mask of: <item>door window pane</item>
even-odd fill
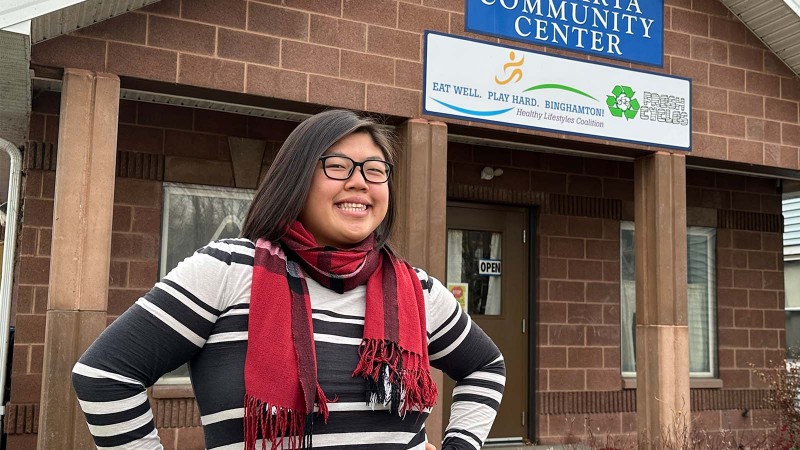
[[[502,311],[501,302],[501,275],[481,275],[479,268],[481,261],[486,265],[487,260],[501,262],[502,235],[498,232],[466,230],[448,230],[447,241],[447,278],[448,286],[466,287],[465,301],[468,313],[472,315],[500,315]],[[489,269],[484,271],[493,272]]]

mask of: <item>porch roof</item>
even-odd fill
[[[114,1],[94,0],[5,0],[0,8],[0,29],[5,29],[30,35],[32,45],[94,24],[159,1],[160,0],[118,0]]]

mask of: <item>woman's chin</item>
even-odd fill
[[[338,240],[341,248],[349,248],[357,245],[367,238],[371,233],[349,233],[343,236]]]

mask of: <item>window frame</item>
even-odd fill
[[[800,348],[796,348],[793,350],[797,350],[797,354],[791,355],[787,354],[787,361],[793,362],[800,370]],[[800,314],[800,307],[786,307],[785,310],[786,313],[796,313]],[[785,344],[787,352],[790,351],[788,339],[789,339],[788,335],[787,335]],[[795,356],[794,358],[790,358],[789,356]]]
[[[690,378],[707,379],[716,378],[718,374],[718,322],[717,318],[718,312],[717,304],[716,247],[716,239],[717,229],[712,227],[687,226],[687,235],[702,236],[706,238],[707,252],[708,257],[707,261],[708,297],[708,324],[709,334],[708,345],[709,371],[703,372],[690,372]],[[622,341],[624,335],[620,332],[620,370],[623,378],[636,378],[637,371],[622,371],[624,345]],[[623,249],[621,235],[623,231],[634,231],[634,246],[635,244],[635,223],[631,221],[620,221],[620,263]],[[622,276],[622,264],[620,264],[620,328],[622,323],[622,315],[623,309],[621,305],[623,298],[622,284],[624,280]],[[634,294],[633,305],[634,312],[636,305],[636,294]],[[688,301],[688,273],[687,275],[687,303]],[[633,334],[634,343],[633,348],[635,348],[635,327]],[[635,265],[634,267],[634,284],[635,282]],[[687,250],[687,265],[689,256]],[[634,367],[635,365],[635,353],[634,355]],[[688,346],[690,351],[692,346]]]
[[[169,227],[170,195],[191,195],[224,199],[246,200],[252,201],[256,191],[252,189],[246,189],[222,186],[215,186],[164,182],[162,188],[162,202],[161,237],[159,257],[159,281],[174,267],[167,267],[169,244]],[[156,381],[155,386],[160,386],[164,388],[178,387],[192,384],[189,376],[169,376],[165,374]]]
[[[789,339],[790,337],[787,331],[784,344],[787,352],[786,357],[787,361],[787,365],[791,365],[799,370],[800,370],[800,348],[791,349],[789,346]],[[789,306],[789,294],[792,289],[787,290],[787,287],[792,286],[784,280],[784,288],[785,302],[784,309],[785,313],[796,313],[800,314],[800,305],[796,306]],[[786,265],[800,266],[800,256],[796,255],[785,255],[784,264],[784,277],[786,277]],[[795,350],[799,352],[795,354],[789,353],[791,350]],[[793,292],[793,294],[800,295],[800,292]],[[789,357],[794,355],[794,358]]]
[[[172,268],[166,268],[169,245],[169,234],[168,236],[170,204],[169,199],[170,195],[178,195],[190,193],[199,196],[227,199],[246,200],[251,202],[256,190],[229,187],[188,184],[165,182],[163,184],[162,209],[161,240],[159,264],[159,279],[164,277]],[[213,195],[220,192],[220,190],[232,195]]]
[[[708,258],[706,262],[707,278],[709,281],[707,288],[708,302],[708,325],[709,335],[708,344],[709,366],[710,370],[707,372],[690,372],[690,377],[701,378],[713,378],[717,376],[718,366],[718,350],[717,309],[716,250],[716,229],[709,227],[699,227],[693,226],[687,228],[687,237],[691,234],[698,236],[702,236],[706,238],[706,246]],[[687,275],[687,291],[688,289],[688,273]]]

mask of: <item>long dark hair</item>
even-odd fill
[[[292,131],[282,146],[259,187],[249,208],[242,231],[242,236],[253,241],[262,238],[274,241],[280,239],[289,225],[298,218],[306,201],[313,174],[320,156],[342,138],[354,133],[367,133],[382,151],[387,161],[394,163],[394,149],[393,140],[388,132],[374,121],[346,110],[329,110],[313,116],[305,120]],[[384,246],[391,233],[395,218],[395,196],[393,174],[388,180],[389,198],[388,210],[384,219],[375,231],[377,246],[380,248]]]

